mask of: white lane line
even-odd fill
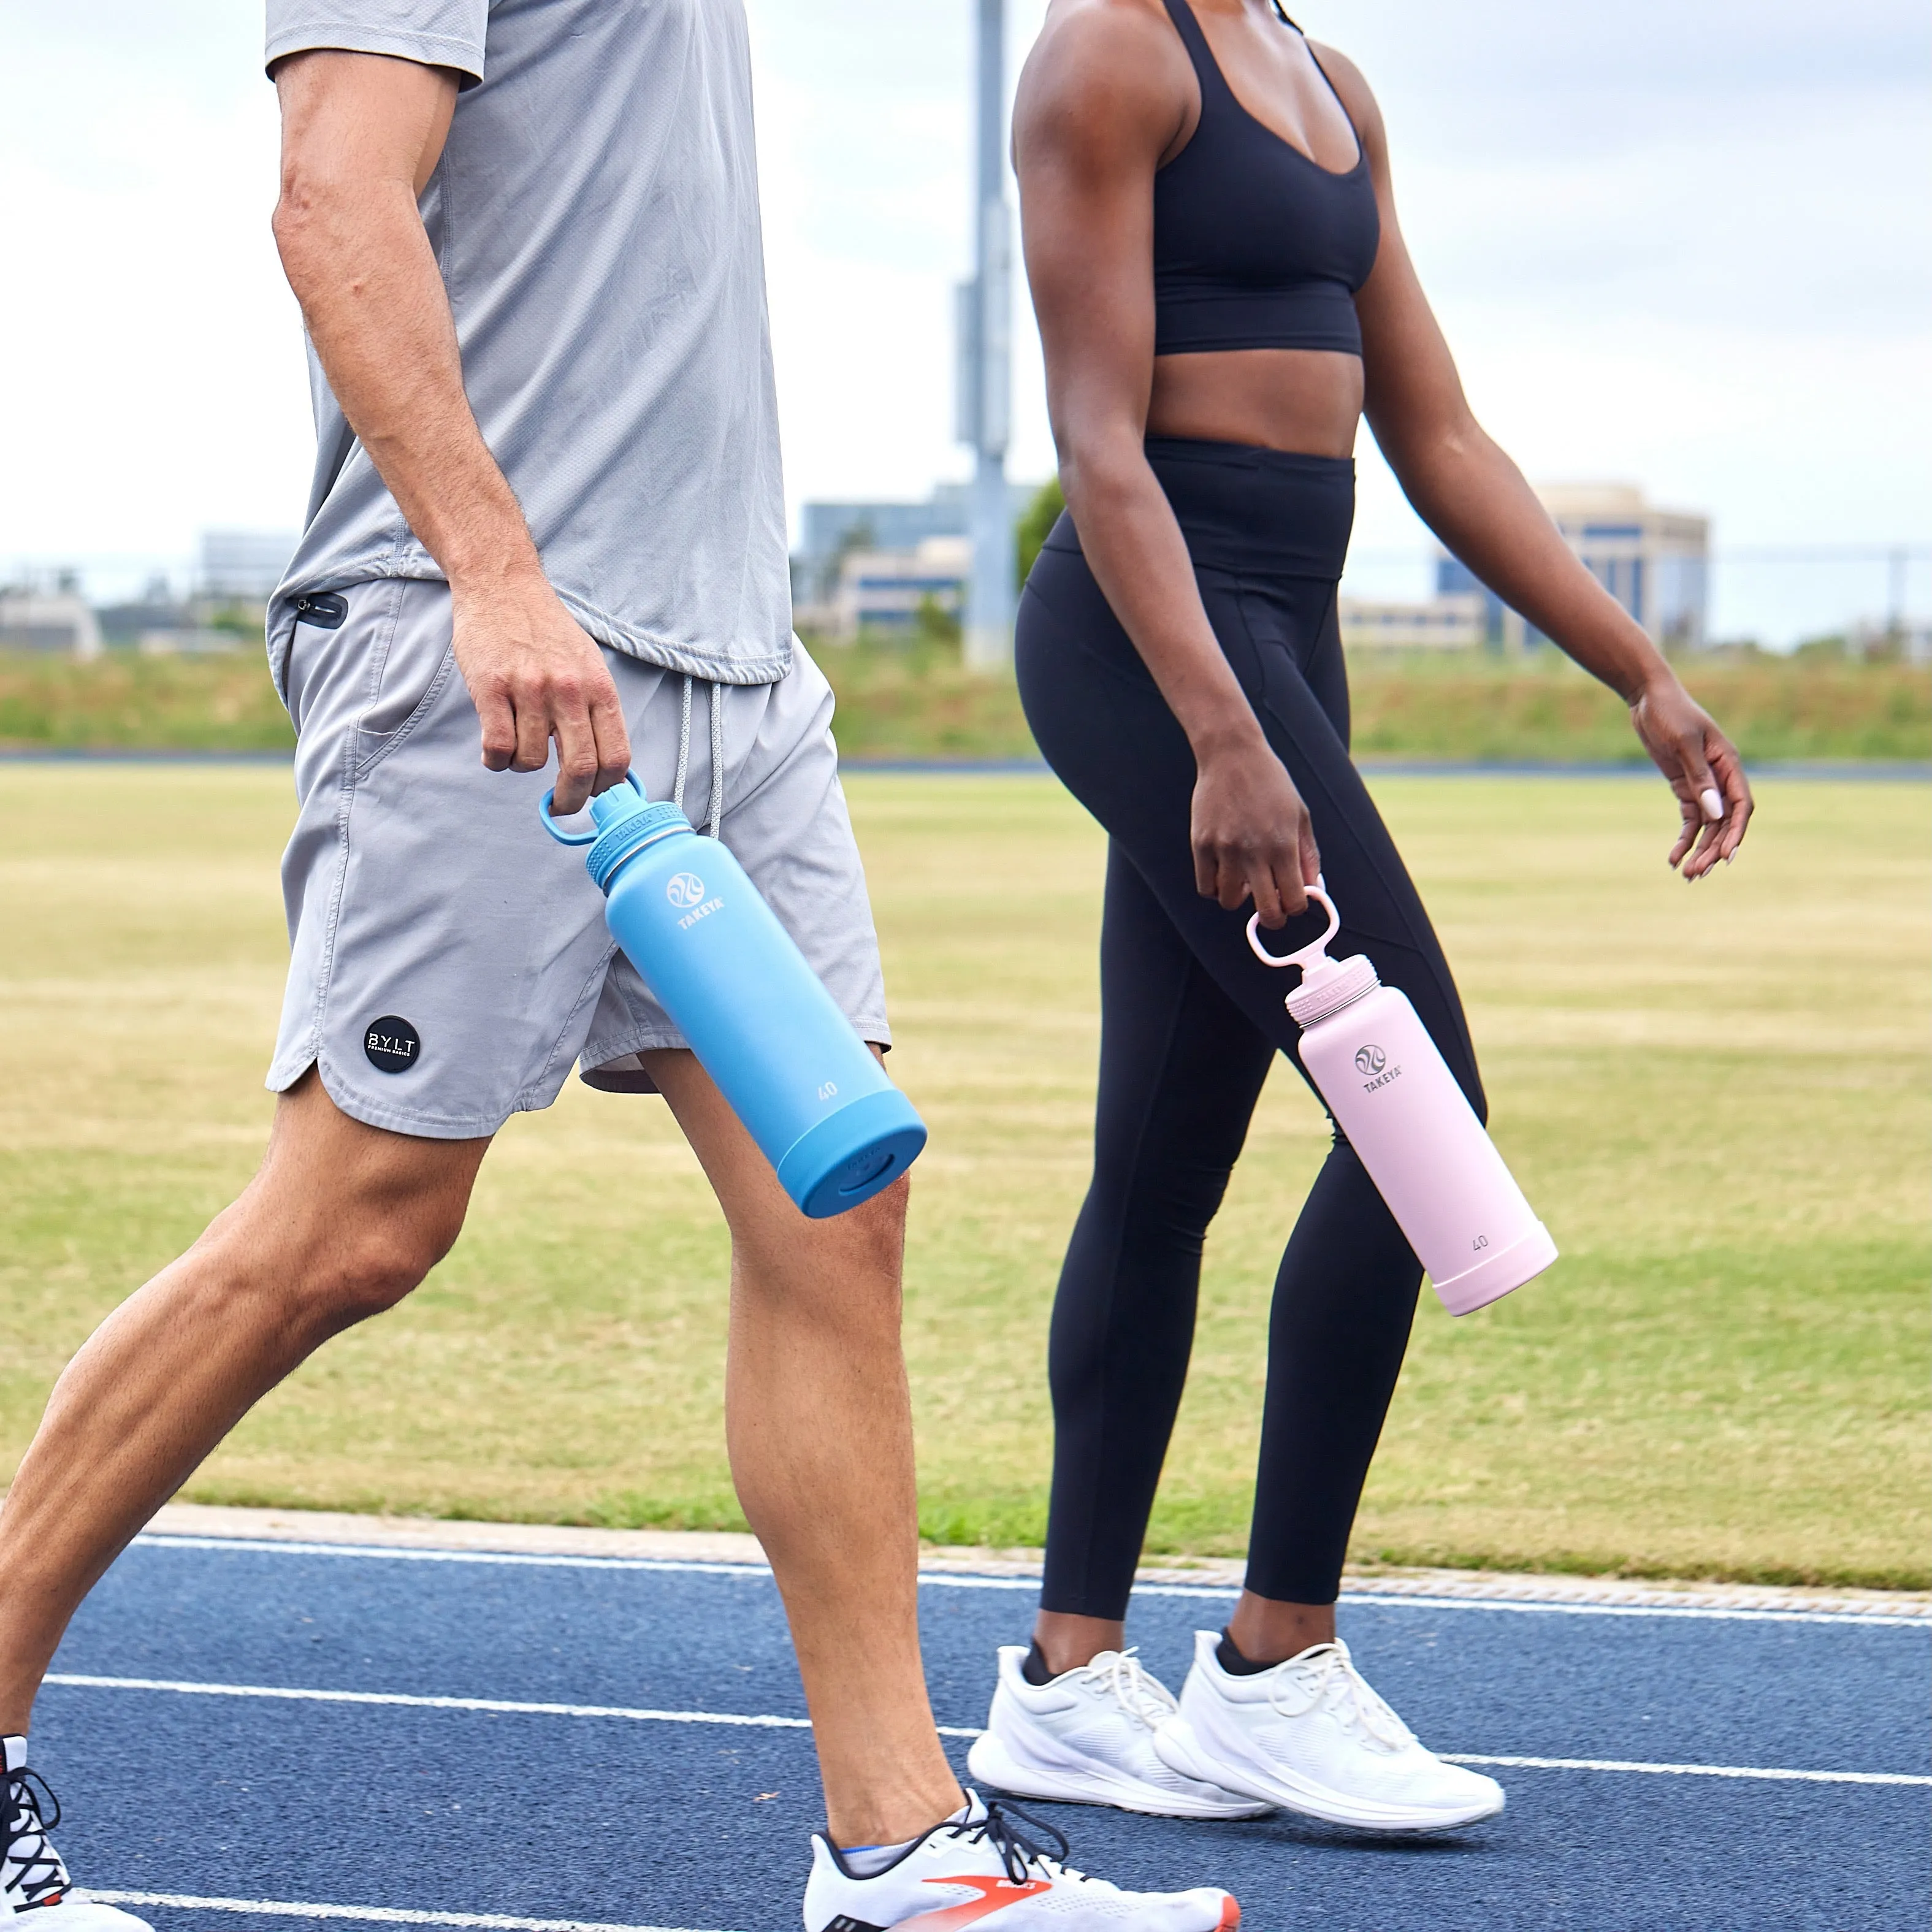
[[[772,1575],[769,1565],[680,1559],[543,1555],[502,1552],[433,1550],[304,1542],[284,1540],[197,1537],[145,1532],[134,1540],[134,1546],[214,1552],[236,1551],[310,1556],[569,1569],[656,1571],[766,1580]]]
[[[341,1558],[708,1575],[763,1581],[772,1575],[766,1565],[668,1558],[604,1557],[401,1548],[262,1539],[209,1538],[148,1533],[135,1538],[135,1546],[161,1550],[264,1553]],[[1923,1615],[1516,1600],[1448,1595],[1414,1596],[1344,1589],[1342,1600],[1347,1604],[1387,1609],[1796,1624],[1932,1630],[1932,1618]],[[918,1580],[923,1588],[1038,1592],[1037,1576],[995,1576],[926,1571]],[[1229,1602],[1240,1593],[1233,1587],[1138,1582],[1136,1596]]]
[[[1924,1616],[1882,1612],[1806,1611],[1707,1606],[1528,1600],[1467,1597],[1398,1595],[1344,1592],[1342,1601],[1354,1606],[1465,1612],[1474,1611],[1694,1621],[1718,1621],[1907,1629],[1932,1634],[1932,1619]],[[1146,1587],[1136,1585],[1136,1594]]]
[[[674,1724],[732,1726],[766,1729],[810,1730],[808,1719],[772,1714],[669,1710],[547,1702],[144,1678],[50,1672],[44,1682],[68,1687],[268,1700]],[[974,1738],[981,1735],[979,1730],[940,1726],[940,1735]]]
[[[479,1932],[685,1932],[685,1928],[620,1925],[608,1922],[530,1918],[496,1914],[456,1912],[322,1903],[238,1899],[92,1888],[76,1888],[74,1896],[118,1906],[251,1914],[293,1918],[481,1929]]]
[[[46,1684],[69,1687],[330,1703],[799,1730],[810,1730],[806,1718],[770,1714],[678,1711],[568,1703],[128,1678],[73,1673],[49,1673]],[[1508,1767],[1852,1784],[1932,1786],[1932,1775],[1527,1756],[1441,1754],[1454,1762]],[[971,1739],[983,1734],[976,1727],[937,1726],[941,1736]]]
[[[1451,1762],[1465,1765],[1565,1771],[1577,1771],[1858,1785],[1932,1786],[1932,1775],[1715,1766],[1634,1761],[1548,1758],[1524,1756],[1438,1754]]]
[[[1404,1610],[1777,1623],[1906,1628],[1932,1634],[1932,1617],[1883,1612],[1835,1612],[1507,1599],[1481,1596],[1414,1595],[1345,1588],[1340,1600],[1344,1606]],[[1039,1578],[976,1576],[928,1571],[919,1577],[922,1586],[1038,1592]],[[1134,1596],[1231,1602],[1240,1593],[1235,1587],[1136,1582]]]

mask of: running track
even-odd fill
[[[135,1906],[165,1932],[298,1932],[304,1924],[479,1925],[514,1932],[644,1927],[702,1932],[792,1932],[819,1797],[800,1689],[769,1574],[747,1566],[154,1538],[130,1548],[76,1620],[37,1712],[34,1756],[68,1808],[60,1841],[84,1884]],[[1360,1597],[1344,1601],[1343,1629],[1373,1681],[1435,1748],[1496,1766],[1511,1796],[1504,1816],[1450,1838],[1408,1842],[1355,1837],[1285,1818],[1209,1826],[1041,1806],[1074,1840],[1076,1863],[1141,1886],[1223,1882],[1243,1900],[1249,1932],[1770,1932],[1923,1928],[1931,1898],[1926,1624],[1862,1616],[1565,1606]],[[994,1646],[1024,1634],[1034,1586],[1020,1580],[928,1576],[922,1597],[936,1712],[958,1757],[984,1713]],[[1193,1626],[1220,1624],[1230,1598],[1218,1588],[1144,1587],[1134,1631],[1151,1666],[1178,1684]]]

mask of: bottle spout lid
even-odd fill
[[[1323,933],[1311,944],[1289,953],[1276,956],[1268,950],[1261,938],[1260,916],[1258,911],[1248,922],[1246,934],[1251,949],[1264,964],[1275,968],[1298,966],[1302,969],[1304,984],[1316,974],[1336,970],[1336,963],[1327,958],[1326,946],[1340,929],[1340,914],[1319,878],[1315,884],[1305,887],[1307,898],[1320,904],[1327,914],[1328,924]]]
[[[1276,956],[1268,950],[1261,940],[1258,914],[1250,919],[1246,929],[1250,945],[1258,958],[1270,967],[1299,966],[1301,970],[1301,982],[1286,995],[1286,1005],[1298,1025],[1306,1028],[1373,991],[1380,983],[1372,964],[1364,954],[1355,954],[1337,961],[1328,956],[1326,947],[1340,929],[1340,913],[1320,880],[1306,889],[1307,896],[1324,908],[1328,918],[1326,929],[1314,942],[1288,954]]]
[[[538,816],[549,836],[562,844],[591,848],[586,856],[586,869],[600,890],[608,890],[620,866],[646,847],[674,834],[693,830],[684,812],[674,803],[650,801],[634,773],[627,773],[624,782],[592,797],[586,807],[595,829],[587,831],[568,831],[558,826],[551,811],[554,791],[546,792],[538,806]]]
[[[591,798],[586,808],[595,826],[593,830],[583,832],[566,831],[559,826],[553,814],[554,788],[546,791],[538,805],[538,818],[551,837],[561,844],[590,845],[612,826],[647,808],[650,801],[634,772],[627,772],[622,782]]]

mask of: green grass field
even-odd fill
[[[1928,952],[1932,952],[1932,789],[1921,784],[1767,782],[1754,840],[1734,870],[1687,889],[1662,864],[1674,812],[1661,786],[1634,779],[1388,778],[1376,786],[1430,902],[1468,1000],[1504,1150],[1565,1250],[1558,1267],[1515,1298],[1459,1323],[1426,1306],[1361,1521],[1358,1558],[1920,1586],[1928,1581]],[[238,1190],[257,1156],[271,1103],[260,1090],[285,958],[274,862],[292,807],[284,770],[0,766],[0,1474],[13,1467],[58,1366],[94,1322]],[[701,1180],[658,1103],[572,1087],[550,1114],[514,1121],[485,1167],[470,1228],[449,1260],[404,1309],[339,1341],[250,1418],[189,1490],[195,1498],[621,1524],[734,1525],[720,1432],[725,1246]],[[944,1541],[1037,1539],[1050,1442],[1042,1364],[1048,1294],[1083,1184],[1096,1029],[1093,956],[1102,847],[1094,829],[1048,779],[874,776],[852,780],[901,1040],[892,1065],[934,1129],[916,1182],[908,1290],[927,1533]],[[1196,1366],[1153,1535],[1156,1550],[1230,1552],[1243,1544],[1274,1263],[1323,1144],[1317,1108],[1280,1066],[1210,1244]]]
[[[1351,664],[1356,752],[1368,758],[1641,764],[1643,756],[1616,698],[1566,661],[1547,651],[1520,663],[1466,655],[1364,657]],[[0,652],[0,748],[280,751],[292,745],[292,731],[272,686],[259,646],[206,659],[146,658],[117,650],[92,663]],[[1785,658],[1730,652],[1686,658],[1679,668],[1750,760],[1932,760],[1932,674],[1923,665],[1808,656]],[[1011,679],[967,674],[955,645],[930,640],[823,647],[817,654],[838,694],[838,737],[847,757],[878,759],[1020,759],[1036,755]]]

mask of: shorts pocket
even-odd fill
[[[356,774],[358,781],[408,739],[442,698],[455,670],[448,594],[441,586],[399,583],[400,608],[382,649],[373,664],[365,701],[356,725]]]
[[[278,661],[272,647],[271,664],[278,693],[299,737],[321,731],[335,736],[351,728],[366,710],[396,628],[404,586],[398,580],[374,579],[350,584],[342,593],[346,608],[341,621],[333,626],[301,621],[290,622]]]

